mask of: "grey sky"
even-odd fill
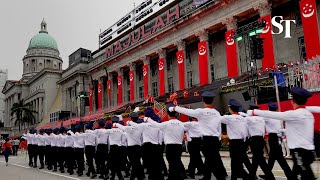
[[[64,70],[68,64],[68,56],[80,47],[86,48],[93,51],[98,48],[98,37],[100,29],[105,30],[127,13],[133,9],[133,1],[138,5],[145,0],[0,0],[0,50],[1,54],[0,59],[0,69],[9,69],[9,75],[8,79],[13,80],[17,80],[21,78],[22,72],[22,59],[26,52],[30,40],[40,29],[40,23],[44,17],[48,25],[49,34],[57,41],[60,54],[64,62],[63,66]]]

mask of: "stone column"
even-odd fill
[[[255,7],[254,5],[254,9],[258,11],[261,18],[262,17],[263,17],[271,14],[271,10],[272,8],[270,3],[266,0],[263,2],[258,3]]]
[[[38,112],[39,112],[38,107],[39,106],[38,103],[38,99],[35,99],[35,111]],[[35,116],[36,118],[36,122],[39,122],[38,114],[36,112]]]
[[[111,84],[110,82],[110,90],[111,94],[110,92],[110,96],[111,97],[107,96],[107,107],[110,108],[112,106],[113,102],[113,97],[112,99],[113,95],[113,76],[111,72],[109,72],[108,75],[108,80],[110,80]],[[107,92],[108,90],[108,82],[107,83]]]
[[[5,102],[5,112],[4,123],[4,127],[5,127],[9,126],[7,125],[8,123],[8,118],[9,120],[8,116],[9,118],[8,113],[9,115],[10,111],[8,107],[8,100],[6,97]]]
[[[208,80],[209,82],[207,83],[211,83],[212,82],[210,74],[210,66],[209,51],[209,35],[207,30],[204,29],[199,31],[196,34],[197,38],[198,37],[200,42],[205,41],[206,41],[206,51],[207,51],[206,53],[208,61],[208,70],[207,72],[209,73],[208,76]],[[199,79],[199,84],[200,82],[200,75],[199,73],[198,75]],[[200,72],[199,67],[197,68],[199,69],[197,69],[200,74]],[[199,60],[198,58],[198,62],[199,63]],[[198,52],[197,52],[198,54],[200,53]],[[200,65],[198,64],[198,66]],[[198,84],[197,82],[196,84]]]
[[[175,45],[176,47],[177,45],[177,50],[180,51],[182,50],[184,55],[184,59],[182,63],[183,63],[184,69],[184,88],[188,87],[187,86],[187,78],[186,63],[186,44],[184,40],[180,40],[176,42]],[[179,83],[180,81],[179,72],[177,77],[178,81]],[[180,89],[179,86],[175,88],[179,90]],[[179,64],[178,65],[179,67]]]
[[[39,117],[40,122],[41,121],[43,116],[42,115],[42,111],[43,105],[42,98],[39,98],[39,113],[38,111]]]
[[[159,59],[164,58],[164,80],[163,84],[164,82],[165,91],[164,93],[168,92],[168,84],[167,69],[166,54],[166,50],[162,48],[161,48],[157,50],[157,54],[159,55]],[[159,81],[158,87],[160,90],[160,83]],[[159,67],[158,66],[158,71],[159,71]],[[161,95],[159,92],[159,96]],[[159,75],[159,74],[158,72],[158,77]]]

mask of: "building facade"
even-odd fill
[[[246,53],[247,44],[242,41],[237,42],[232,34],[239,28],[262,19],[267,19],[267,23],[263,29],[262,33],[270,33],[269,42],[272,46],[265,54],[267,58],[256,61],[257,69],[263,68],[290,61],[298,61],[303,62],[306,58],[306,49],[304,39],[304,31],[301,14],[298,1],[283,0],[279,1],[267,0],[247,0],[229,1],[223,0],[209,1],[199,6],[195,4],[193,0],[183,0],[181,1],[169,1],[167,6],[149,16],[150,9],[148,5],[141,22],[141,15],[133,16],[134,23],[130,23],[130,18],[123,18],[113,26],[100,34],[101,43],[102,47],[92,53],[93,60],[89,63],[87,72],[92,78],[95,83],[91,83],[89,88],[91,93],[91,112],[122,106],[130,102],[138,102],[144,99],[149,95],[156,97],[179,90],[209,83],[213,84],[225,79],[240,76],[250,71],[250,62]],[[291,38],[285,38],[285,33],[271,34],[271,28],[277,33],[277,28],[270,25],[273,16],[282,16],[284,20],[292,20],[296,22],[291,24],[291,29],[285,31],[290,32]],[[319,4],[312,8],[314,13],[307,16],[316,14],[320,9]],[[119,22],[122,28],[114,29]],[[119,33],[118,37],[112,33]],[[231,51],[229,45],[234,47]],[[132,17],[130,14],[124,17]],[[164,3],[159,0],[159,4]],[[319,24],[315,25],[319,28]]]
[[[5,96],[5,110],[4,127],[11,127],[13,132],[18,128],[14,126],[15,117],[10,115],[10,110],[13,104],[23,99],[25,103],[32,103],[32,109],[38,113],[34,114],[36,120],[36,124],[40,123],[44,118],[48,118],[53,105],[57,100],[57,96],[59,91],[59,87],[57,87],[56,82],[61,79],[62,71],[62,64],[63,62],[59,55],[58,47],[55,39],[50,36],[47,30],[47,24],[43,19],[39,33],[32,37],[25,55],[22,60],[23,64],[23,74],[21,80],[7,80],[2,92]]]
[[[5,95],[2,93],[0,93],[0,122],[3,123],[4,123],[5,106]],[[3,89],[8,78],[8,70],[6,69],[4,70],[0,69],[0,87],[1,91]]]

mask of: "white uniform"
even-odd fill
[[[128,134],[125,132],[123,132],[121,139],[121,146],[126,147],[128,146]]]
[[[57,147],[58,145],[58,141],[59,135],[57,135],[53,133],[50,135],[51,142],[51,146],[53,147]]]
[[[187,141],[190,142],[191,140],[191,138],[197,138],[202,137],[202,134],[200,124],[197,122],[187,122],[183,123],[187,136]]]
[[[182,122],[176,119],[172,119],[168,121],[161,123],[159,123],[155,121],[148,117],[146,121],[153,126],[160,128],[163,131],[164,135],[164,141],[166,145],[169,144],[182,144],[184,136],[184,127]]]
[[[314,118],[311,112],[308,110],[304,108],[299,108],[299,109],[287,111],[285,112],[276,112],[257,110],[252,111],[248,111],[249,116],[250,115],[257,115],[262,117],[271,118],[277,120],[281,120],[286,121],[286,130],[288,145],[290,149],[302,148],[308,150],[314,150],[314,144],[313,140],[314,134]]]
[[[66,137],[65,139],[66,136],[62,134],[58,134],[60,135],[57,135],[57,147],[65,147],[65,141]]]
[[[104,145],[108,144],[109,134],[110,134],[110,130],[106,129],[97,129],[95,130],[94,131],[95,135],[96,133],[97,140],[97,144],[106,144]]]
[[[265,134],[265,122],[263,118],[262,117],[254,116],[249,116],[245,118],[247,122],[248,126],[248,129],[250,137],[257,136],[264,136]]]
[[[41,134],[37,135],[38,142],[38,146],[46,146],[46,138],[47,138],[45,134],[41,135],[39,135]]]
[[[224,115],[223,117],[222,115],[221,121],[222,123],[227,125],[227,131],[229,139],[244,139],[248,136],[248,132],[247,125],[245,118],[240,115]]]
[[[84,135],[85,137],[85,146],[96,146],[97,136],[94,132],[95,131],[90,130],[86,130]]]
[[[74,148],[84,148],[85,146],[85,139],[84,141],[85,135],[82,133],[77,132],[73,135],[72,135],[74,142]]]
[[[142,141],[143,143],[160,144],[160,141],[162,145],[162,141],[160,133],[160,129],[151,125],[151,124],[146,123],[142,123],[138,124],[132,121],[130,121],[127,123],[131,126],[136,127],[140,129],[141,129],[142,133]]]
[[[72,135],[67,135],[65,139],[65,147],[72,147],[73,149],[74,145],[74,140],[72,136],[73,133],[70,133],[70,131],[67,132],[71,134]]]
[[[221,133],[221,116],[219,112],[216,109],[212,108],[201,108],[193,110],[194,109],[181,108],[183,107],[176,106],[175,109],[176,112],[180,113],[196,118],[198,121],[202,130],[203,137],[204,136],[211,136],[220,137]]]
[[[114,145],[121,146],[122,144],[122,139],[123,131],[121,129],[117,128],[113,128],[108,131],[109,135],[109,145]]]
[[[114,124],[120,129],[127,133],[127,142],[128,146],[133,146],[137,145],[141,146],[142,144],[142,129],[135,126],[124,126],[118,123]]]
[[[282,123],[281,121],[270,118],[264,118],[266,129],[267,133],[274,133],[279,134],[281,129],[281,123]]]

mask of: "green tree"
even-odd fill
[[[32,109],[32,103],[24,103],[23,99],[18,102],[13,104],[11,110],[11,116],[15,115],[16,117],[14,124],[16,127],[18,124],[19,128],[19,132],[21,130],[21,126],[27,124],[34,124],[36,119],[35,118],[34,113],[39,113],[33,110]]]

